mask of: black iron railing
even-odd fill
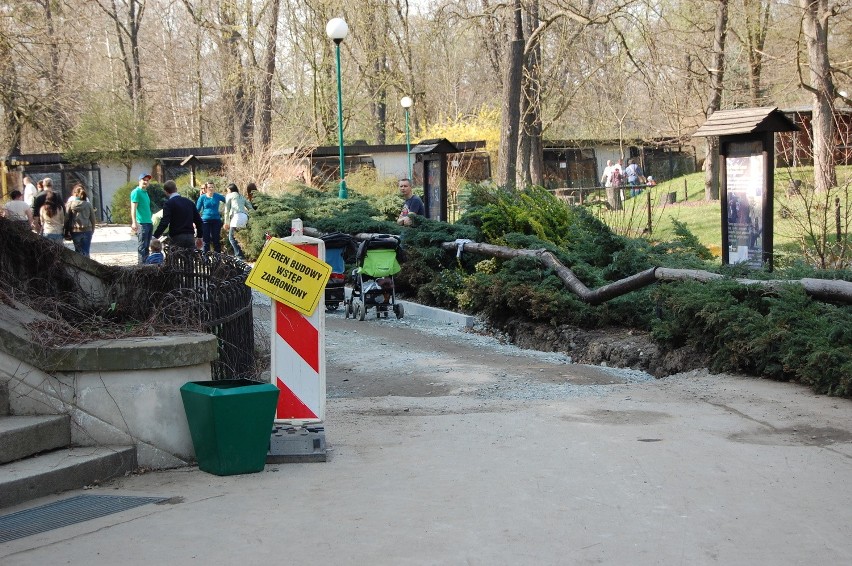
[[[216,336],[218,340],[219,359],[212,364],[212,380],[241,378],[256,379],[255,362],[255,347],[251,289],[244,284],[251,267],[243,262],[224,254],[172,248],[166,257],[163,271],[173,278],[174,287],[181,290],[181,295],[193,303],[192,307],[197,309],[202,328]]]

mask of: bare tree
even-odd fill
[[[799,65],[800,85],[813,95],[812,135],[815,191],[824,193],[837,184],[834,156],[835,144],[834,115],[834,99],[836,95],[828,53],[829,18],[834,14],[835,8],[830,6],[828,0],[799,0],[802,11],[802,29],[807,46],[809,74],[809,81],[806,81]]]
[[[541,106],[541,68],[542,60],[540,43],[537,36],[532,36],[539,24],[539,0],[532,0],[525,18],[525,34],[532,39],[525,50],[521,95],[521,126],[519,130],[517,183],[521,186],[533,184],[544,185],[544,175]]]
[[[17,71],[14,64],[13,49],[10,37],[5,32],[0,34],[0,103],[3,109],[3,121],[5,132],[4,148],[7,155],[17,155],[21,154],[22,139],[26,108],[20,104],[24,102],[22,90],[17,78]]]
[[[126,92],[134,112],[138,118],[144,111],[144,96],[140,55],[139,36],[146,5],[145,0],[96,0],[96,3],[112,21],[115,27],[121,61],[124,71]]]
[[[268,15],[268,24],[262,77],[260,93],[259,112],[259,122],[258,126],[259,136],[257,149],[261,151],[268,149],[272,139],[272,118],[273,114],[272,101],[272,95],[276,63],[278,24],[281,0],[272,0]]]
[[[520,122],[520,98],[523,63],[524,42],[522,20],[521,4],[520,0],[513,0],[511,16],[513,22],[511,39],[506,47],[505,78],[503,84],[503,97],[501,127],[501,137],[499,155],[497,182],[502,185],[511,187],[515,187],[517,168],[518,134]]]
[[[767,0],[743,0],[743,7],[745,12],[746,42],[749,65],[749,83],[752,106],[761,106],[764,100],[764,94],[761,79],[765,54],[766,39],[771,19],[771,2]]]
[[[713,113],[721,108],[724,81],[725,59],[725,44],[728,26],[728,0],[715,0],[716,6],[716,17],[713,38],[713,48],[709,67],[710,83],[710,94],[705,114],[708,119]],[[718,200],[719,196],[718,162],[719,156],[718,137],[707,138],[707,144],[704,164],[705,178],[705,200]]]

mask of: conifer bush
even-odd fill
[[[712,256],[683,224],[675,223],[672,241],[654,242],[617,235],[584,208],[568,207],[541,189],[510,192],[473,184],[466,205],[467,212],[454,225],[418,217],[412,228],[401,228],[394,222],[401,203],[397,195],[365,196],[352,192],[347,200],[339,200],[336,193],[307,189],[297,194],[274,198],[259,195],[255,202],[258,211],[251,224],[251,254],[260,252],[264,234],[289,235],[291,219],[296,217],[323,232],[399,234],[409,257],[395,281],[399,293],[432,305],[480,315],[498,329],[520,320],[552,326],[571,325],[583,328],[621,327],[649,330],[664,350],[688,346],[710,357],[712,370],[744,372],[778,380],[795,380],[810,386],[819,393],[852,396],[852,306],[816,302],[795,284],[778,291],[743,285],[729,279],[709,283],[675,282],[646,287],[592,307],[568,291],[557,275],[530,256],[509,259],[489,258],[467,252],[460,255],[441,248],[441,243],[464,239],[521,249],[547,249],[591,289],[656,266],[710,270],[732,278],[767,279],[811,277],[852,279],[850,271],[819,271],[794,261],[771,273],[741,265],[723,266],[710,262]]]

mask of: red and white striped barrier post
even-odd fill
[[[275,417],[276,423],[290,423],[297,426],[324,421],[326,400],[325,315],[325,309],[320,306],[309,317],[281,302],[273,301],[272,323],[271,374],[272,383],[281,391]],[[282,239],[323,262],[325,257],[325,246],[322,240],[302,235],[302,220],[296,219],[292,221],[291,236]],[[297,273],[303,267],[299,264],[292,266]]]

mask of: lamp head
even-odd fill
[[[406,109],[410,108],[413,104],[413,100],[408,96],[406,96],[401,99],[400,103],[402,107]]]
[[[326,33],[328,37],[338,44],[343,41],[348,34],[349,30],[348,26],[343,18],[333,18],[326,24]]]

